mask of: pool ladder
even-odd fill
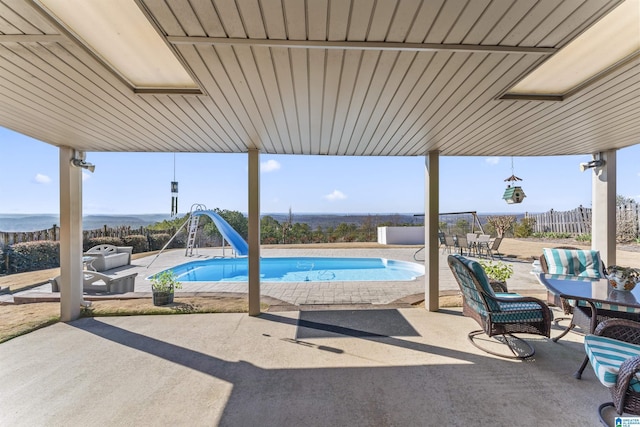
[[[191,215],[189,220],[188,233],[187,244],[185,254],[185,256],[192,256],[196,238],[198,227],[200,215]]]

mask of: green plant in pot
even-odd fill
[[[177,279],[176,275],[172,270],[167,270],[153,276],[151,279],[152,292],[153,296],[153,303],[156,307],[173,303],[175,289],[182,289],[182,284]]]
[[[490,283],[495,292],[508,292],[506,282],[513,274],[513,266],[500,261],[495,262],[493,261],[479,261],[484,270],[490,280]]]

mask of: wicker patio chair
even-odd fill
[[[473,345],[484,351],[497,356],[518,359],[524,359],[534,355],[535,349],[526,341],[513,335],[517,333],[535,334],[549,337],[550,333],[552,314],[547,305],[537,298],[527,297],[512,293],[495,293],[484,270],[478,262],[467,259],[459,255],[448,255],[448,264],[462,292],[463,298],[463,314],[473,318],[483,329],[471,331],[467,336]],[[475,336],[485,334],[490,337],[499,337],[500,342],[507,345],[511,353],[506,355],[494,352],[480,346],[474,341]]]
[[[598,409],[601,422],[607,425],[602,415],[603,409],[613,406],[618,415],[627,414],[640,415],[640,323],[625,319],[610,319],[602,322],[596,329],[593,335],[586,335],[584,343],[586,352],[597,378],[610,390],[613,401],[601,404]]]

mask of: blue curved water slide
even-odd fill
[[[192,216],[207,215],[212,219],[225,240],[230,244],[235,251],[237,255],[245,256],[248,255],[248,244],[238,232],[226,221],[217,213],[211,210],[200,210],[192,212]]]

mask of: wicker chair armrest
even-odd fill
[[[626,319],[619,319],[608,319],[600,323],[594,332],[594,334],[611,338],[630,343],[640,345],[640,323],[638,322]]]
[[[533,297],[522,296],[515,298],[510,297],[506,298],[495,296],[485,294],[485,297],[493,300],[497,302],[503,302],[507,303],[514,302],[528,302],[537,303],[542,308],[547,308],[548,310],[548,305],[543,301],[537,298]]]
[[[628,388],[630,380],[633,379],[634,375],[640,370],[640,356],[635,356],[625,360],[620,366],[620,370],[618,376],[618,386],[624,386],[625,389]]]

